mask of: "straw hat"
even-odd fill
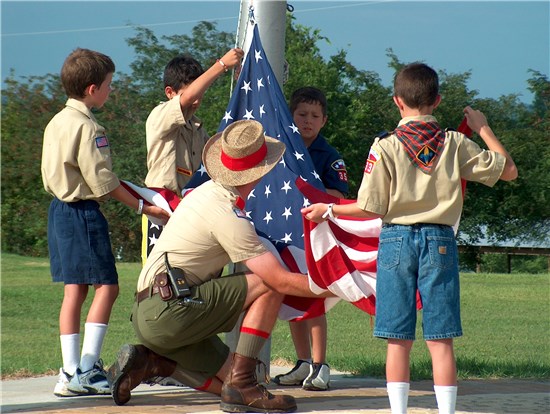
[[[236,186],[250,183],[262,177],[275,167],[285,151],[285,145],[280,141],[265,135],[262,124],[253,120],[241,120],[231,124],[222,131],[213,136],[205,145],[202,156],[203,163],[211,179],[221,184]]]

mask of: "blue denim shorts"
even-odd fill
[[[113,255],[107,222],[96,201],[84,200],[68,203],[54,198],[50,205],[48,219],[48,242],[52,280],[56,282],[63,282],[67,284],[118,284],[118,276]]]
[[[453,229],[449,226],[434,224],[399,225],[384,224],[380,233],[377,266],[376,301],[376,314],[374,336],[384,338],[414,340],[417,320],[416,293],[418,289],[422,302],[422,323],[423,339],[428,340],[444,339],[461,336],[460,301],[458,262],[458,253]]]

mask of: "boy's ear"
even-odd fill
[[[97,90],[97,86],[94,84],[90,84],[92,85],[87,86],[84,91],[84,95],[87,96],[91,96]]]
[[[394,95],[393,97],[393,101],[400,111],[404,110],[404,105],[402,99],[399,97]]]
[[[170,86],[166,86],[164,90],[166,95],[168,99],[172,99],[173,97],[177,95],[177,92]]]

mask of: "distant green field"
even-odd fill
[[[464,336],[455,341],[459,378],[550,378],[550,274],[469,274],[461,274],[462,313]],[[61,362],[58,327],[58,315],[63,293],[63,285],[51,283],[48,260],[6,254],[2,254],[1,305],[1,360],[2,377],[49,374],[58,372]],[[352,372],[365,376],[384,377],[385,341],[372,337],[373,318],[347,303],[341,302],[327,316],[329,326],[327,360],[334,369]],[[111,365],[121,344],[136,341],[129,319],[135,285],[140,269],[139,263],[118,263],[121,292],[114,308],[102,354],[105,365]],[[287,322],[279,321],[273,333],[271,346],[272,360],[285,360],[290,364],[294,364],[295,356]],[[418,340],[413,348],[411,376],[413,380],[431,378],[431,363],[424,341]]]

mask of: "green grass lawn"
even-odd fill
[[[459,378],[550,378],[550,274],[461,274],[462,313],[464,336],[455,340]],[[58,324],[58,315],[63,293],[63,285],[51,282],[48,259],[24,257],[2,253],[1,306],[1,369],[3,378],[25,375],[57,374],[61,363]],[[348,303],[340,302],[327,316],[329,327],[327,361],[335,369],[365,376],[384,377],[385,341],[371,337],[374,319]],[[120,296],[115,305],[104,345],[102,356],[106,366],[113,362],[120,344],[136,341],[129,317],[136,282],[140,269],[139,263],[119,263]],[[282,359],[294,364],[295,356],[287,322],[279,321],[272,335],[271,360]],[[425,344],[420,338],[413,347],[411,376],[413,380],[431,378],[431,363]],[[91,302],[91,297],[86,302],[87,307]],[[416,337],[421,338],[420,328]]]

